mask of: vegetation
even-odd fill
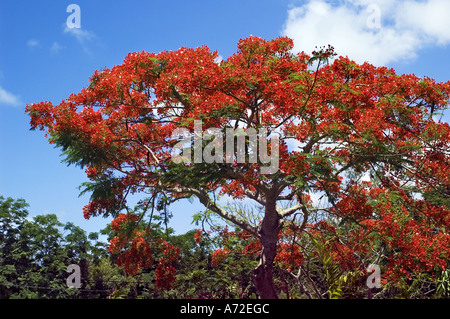
[[[162,236],[169,234],[168,241],[180,250],[179,258],[173,263],[176,273],[176,279],[168,289],[158,290],[156,282],[156,265],[151,266],[131,276],[117,265],[118,256],[108,252],[106,243],[98,240],[99,233],[87,234],[81,229],[71,223],[61,224],[54,214],[36,216],[30,219],[26,201],[0,197],[0,298],[67,299],[146,298],[156,299],[205,298],[235,298],[250,299],[259,298],[257,290],[251,279],[251,271],[257,265],[260,246],[251,235],[241,230],[230,231],[228,226],[212,224],[211,231],[193,230],[181,235],[174,235],[172,230],[155,225],[154,229]],[[339,263],[333,263],[332,251],[314,239],[301,244],[309,247],[306,254],[292,255],[289,245],[280,246],[278,257],[275,262],[275,284],[279,298],[450,298],[449,268],[442,272],[438,277],[424,272],[395,282],[384,281],[382,288],[369,289],[366,284],[367,276],[363,271],[346,269]],[[67,284],[68,273],[66,268],[71,264],[79,265],[81,270],[81,288],[69,288]],[[111,239],[115,235],[110,226],[100,232]],[[286,243],[287,235],[280,240]]]

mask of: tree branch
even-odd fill
[[[279,217],[284,218],[292,214],[298,210],[306,208],[304,205],[299,203],[286,209],[282,209],[281,207],[277,206],[277,213],[281,216]]]
[[[175,193],[185,193],[195,195],[204,206],[218,215],[245,230],[256,237],[256,238],[260,238],[257,228],[250,225],[245,221],[240,219],[234,215],[229,213],[224,209],[220,207],[209,198],[207,192],[200,190],[192,188],[174,187],[168,187],[161,184],[159,186],[167,191]]]

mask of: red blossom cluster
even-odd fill
[[[304,260],[303,255],[299,246],[295,244],[281,243],[277,246],[277,254],[274,261],[278,264],[283,268],[289,271],[294,271],[300,267]]]
[[[196,244],[200,244],[200,242],[201,242],[203,238],[202,237],[202,232],[203,234],[202,230],[198,229],[197,229],[194,236],[194,241],[195,239]]]
[[[352,186],[352,191],[342,196],[341,200],[336,204],[336,210],[344,219],[348,218],[359,226],[344,234],[339,232],[336,228],[323,220],[311,226],[311,232],[321,243],[329,246],[334,260],[339,263],[342,269],[347,270],[360,268],[364,269],[380,248],[381,241],[386,247],[377,253],[383,255],[388,259],[379,260],[380,264],[387,262],[384,278],[394,281],[405,277],[410,278],[413,274],[428,273],[433,274],[447,268],[450,257],[450,243],[449,226],[450,210],[442,206],[436,207],[423,200],[416,200],[400,190],[396,191],[374,187],[369,190],[370,182],[364,185]]]
[[[155,288],[165,290],[170,289],[176,278],[176,272],[173,263],[179,257],[180,249],[160,238],[154,239],[151,234],[148,228],[144,231],[138,230],[138,225],[139,217],[135,214],[119,214],[111,223],[111,228],[118,234],[110,240],[109,252],[113,254],[118,254],[117,263],[121,268],[122,266],[129,275],[136,275],[140,271],[153,265],[155,261],[153,256],[157,254],[161,255],[156,265]]]
[[[162,257],[160,258],[156,267],[155,285],[157,289],[165,290],[169,290],[172,286],[176,278],[176,271],[173,265],[173,263],[178,257],[180,253],[180,249],[172,245],[161,239],[158,239],[156,247],[163,253]]]
[[[219,248],[213,252],[212,259],[212,265],[220,265],[230,252],[230,250],[225,248]]]
[[[230,253],[241,254],[251,257],[253,259],[257,258],[261,253],[262,247],[260,241],[246,231],[229,231],[228,226],[216,229],[217,230],[224,247],[218,249],[213,252],[212,261],[213,266],[221,264]],[[300,266],[303,262],[304,258],[300,248],[297,244],[288,242],[288,238],[293,235],[291,229],[287,229],[279,234],[279,242],[277,246],[277,254],[274,261],[278,265],[284,269],[292,271]],[[237,246],[236,243],[240,243]]]

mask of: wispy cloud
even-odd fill
[[[310,53],[318,46],[333,45],[339,55],[347,56],[360,63],[366,61],[378,65],[385,65],[392,62],[413,60],[417,57],[419,50],[427,46],[446,45],[450,44],[450,20],[447,15],[450,10],[450,0],[350,0],[344,1],[308,0],[301,6],[292,7],[288,13],[288,17],[282,33],[294,39],[295,50]]]
[[[69,28],[65,23],[64,28],[64,33],[68,34],[76,38],[76,39],[86,52],[90,52],[89,48],[88,47],[88,43],[93,40],[96,39],[96,34],[91,31],[86,30],[81,28]]]
[[[39,46],[39,41],[35,39],[31,39],[27,41],[27,45],[29,48],[33,48]]]
[[[50,48],[50,52],[55,55],[60,53],[64,48],[64,47],[57,42],[55,41]]]
[[[22,104],[21,100],[20,102],[20,97],[11,93],[0,87],[0,106],[3,105],[17,106]]]

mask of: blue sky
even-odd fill
[[[238,39],[253,35],[269,39],[285,34],[294,39],[295,50],[310,52],[317,46],[331,44],[335,46],[337,52],[361,62],[367,60],[377,65],[385,65],[395,68],[398,73],[414,73],[419,76],[427,75],[439,81],[450,81],[450,20],[447,16],[450,11],[450,0],[407,0],[403,1],[371,0],[330,1],[320,0],[296,1],[283,0],[173,1],[138,0],[128,1],[32,1],[18,0],[0,2],[0,196],[25,199],[30,205],[30,214],[56,213],[62,222],[72,221],[89,232],[101,229],[109,219],[95,218],[85,222],[81,210],[88,201],[88,196],[78,198],[78,187],[85,179],[83,170],[62,164],[59,150],[48,144],[42,132],[29,131],[29,119],[24,113],[25,104],[47,100],[57,103],[86,86],[90,76],[95,70],[119,64],[129,52],[144,50],[154,52],[177,49],[182,46],[194,47],[206,44],[225,58],[235,52]],[[184,203],[171,208],[175,216],[171,226],[180,233],[192,228],[190,216],[198,211],[201,207]],[[81,29],[68,29],[66,21],[70,14],[66,8],[73,3],[81,8]]]

